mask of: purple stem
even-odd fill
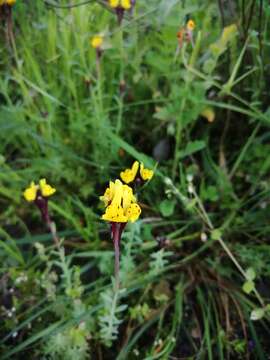
[[[116,13],[118,21],[118,24],[120,27],[123,19],[124,13],[124,9],[122,8],[117,8],[116,11]]]
[[[115,257],[115,288],[117,291],[120,287],[119,273],[120,269],[120,242],[122,233],[126,224],[127,223],[118,223],[112,222],[111,225],[111,232],[114,245]]]
[[[120,239],[120,231],[119,224],[116,224],[115,229],[113,236],[114,247],[115,253],[115,285],[116,289],[119,289],[120,285],[119,277],[120,263],[120,251],[119,247]]]
[[[36,197],[35,203],[39,209],[40,210],[43,221],[44,221],[48,228],[57,247],[61,246],[60,245],[60,242],[56,232],[55,227],[52,221],[51,220],[49,213],[48,204],[48,199],[43,197],[39,194],[38,193],[37,199]]]

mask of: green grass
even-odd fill
[[[269,123],[269,59],[270,8],[266,1],[236,1],[221,9],[218,1],[137,1],[132,14],[126,13],[121,26],[105,1],[45,1],[31,2],[18,0],[12,10],[14,39],[6,36],[8,22],[1,22],[0,53],[0,246],[0,349],[1,359],[91,359],[216,359],[239,358],[266,359],[269,352],[269,243]],[[120,171],[131,166],[135,159],[156,170],[154,178],[137,192],[143,213],[137,222],[126,227],[121,243],[120,289],[114,287],[114,255],[109,226],[100,219],[104,209],[99,200],[109,181],[118,178]],[[61,241],[61,249],[56,248],[36,207],[23,199],[22,192],[33,181],[44,177],[58,190],[48,204]],[[177,33],[189,16],[196,22],[192,44],[185,42],[177,53]],[[103,32],[104,50],[98,66],[95,51],[90,44],[91,36]],[[248,279],[247,268],[255,269],[254,289],[247,295],[241,287]],[[249,318],[258,307],[264,309],[264,316],[256,321]],[[215,116],[211,123],[204,117],[205,109]]]

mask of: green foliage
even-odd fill
[[[176,203],[174,199],[170,200],[171,199],[165,199],[159,204],[161,214],[165,217],[169,217],[173,215],[174,211],[174,210]]]
[[[244,283],[242,288],[245,293],[249,294],[253,291],[255,287],[255,283],[253,281],[249,280],[250,281],[247,281]]]
[[[168,258],[174,253],[167,251],[166,251],[163,249],[160,250],[151,254],[150,269],[153,274],[157,274],[160,273],[169,262],[169,260]]]
[[[121,294],[125,292],[125,289],[113,291],[112,289],[108,289],[108,290],[100,294],[101,299],[102,307],[99,318],[100,332],[100,336],[104,344],[109,347],[111,346],[113,341],[117,339],[119,331],[118,330],[120,323],[121,325],[122,319],[120,318],[121,314],[123,316],[122,312],[127,309],[127,304],[119,304],[118,301]]]
[[[89,348],[87,340],[89,335],[85,327],[85,323],[81,323],[78,327],[73,327],[69,329],[51,336],[44,347],[44,352],[50,356],[48,357],[55,360],[59,359],[60,360],[64,359],[71,360],[75,358],[80,360],[89,359]]]

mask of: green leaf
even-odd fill
[[[214,229],[211,234],[211,238],[214,240],[219,240],[222,236],[222,232],[218,229]]]
[[[251,312],[250,319],[254,321],[256,321],[262,319],[265,314],[265,309],[263,308],[259,308],[255,309]]]
[[[255,270],[252,268],[248,268],[246,272],[246,278],[248,281],[252,281],[255,280],[256,276]]]
[[[246,281],[243,285],[242,287],[243,291],[247,294],[249,294],[254,290],[255,286],[255,285],[253,281]]]
[[[218,200],[219,196],[219,194],[217,188],[214,186],[211,185],[207,187],[202,189],[201,194],[203,200],[209,200],[214,202]]]
[[[179,156],[181,159],[185,157],[190,156],[190,155],[203,149],[207,146],[206,145],[205,141],[200,140],[196,140],[198,141],[189,142],[184,150],[183,150],[179,152]]]
[[[159,207],[161,213],[164,217],[168,217],[172,215],[174,212],[175,204],[175,200],[164,199],[160,204]]]
[[[197,200],[196,199],[192,199],[191,201],[190,199],[186,205],[186,209],[190,211],[191,209],[192,211],[197,203]]]

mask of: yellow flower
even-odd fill
[[[0,0],[0,6],[6,5],[13,6],[16,2],[16,0]]]
[[[117,8],[120,4],[120,0],[109,0],[109,5],[113,8]]]
[[[212,107],[207,107],[199,114],[202,116],[207,119],[209,123],[212,123],[215,119],[215,113]]]
[[[129,0],[109,0],[109,4],[111,8],[121,8],[125,10],[129,10],[131,7],[131,1]]]
[[[194,21],[192,20],[190,20],[188,21],[186,26],[189,31],[193,31],[195,27],[196,26]]]
[[[120,175],[121,179],[126,183],[128,184],[134,181],[136,177],[139,167],[139,162],[137,161],[136,160],[133,164],[131,169],[126,169],[126,170],[121,172]]]
[[[120,173],[120,176],[123,182],[124,182],[127,184],[129,184],[136,180],[136,178],[140,176],[143,181],[146,181],[151,180],[154,174],[153,170],[147,169],[144,168],[144,164],[142,162],[140,165],[138,161],[135,161],[133,164],[131,169],[128,168]],[[138,176],[138,173],[139,168],[140,166],[140,172]]]
[[[129,0],[121,0],[121,7],[126,10],[129,10],[131,7],[131,1]]]
[[[121,223],[125,223],[129,221],[134,223],[139,217],[141,212],[141,208],[137,203],[136,197],[134,196],[133,191],[128,185],[124,185],[118,178],[115,182],[110,182],[109,188],[107,188],[103,196],[99,198],[104,202],[106,207],[105,214],[102,215],[102,219],[107,221]]]
[[[154,171],[149,169],[144,168],[144,164],[142,162],[140,165],[140,174],[141,178],[145,181],[147,181],[151,180],[154,174]]]
[[[43,197],[48,197],[52,195],[56,192],[56,189],[51,186],[50,185],[46,183],[46,179],[41,179],[39,182],[39,188]]]
[[[39,188],[37,184],[36,186],[34,182],[31,182],[30,186],[25,190],[23,194],[26,200],[26,201],[31,202],[35,200],[37,195],[38,188]]]
[[[48,197],[54,194],[56,190],[56,189],[52,187],[48,184],[46,183],[46,179],[42,179],[39,181],[39,185],[37,185],[33,182],[31,182],[30,186],[25,190],[23,194],[26,201],[31,202],[35,201],[36,200],[38,191],[40,191],[42,196],[44,197]]]
[[[99,35],[95,35],[91,40],[91,46],[95,49],[97,49],[101,47],[103,43],[103,36]]]

